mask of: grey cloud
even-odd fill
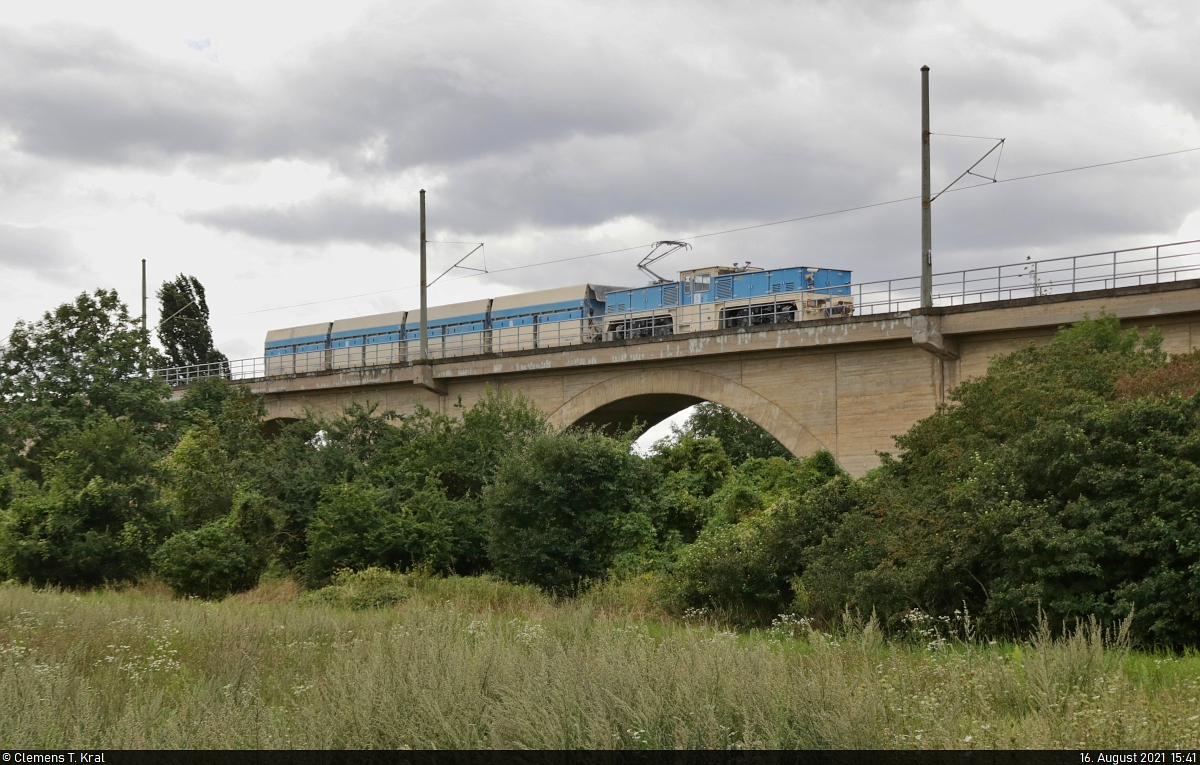
[[[1123,63],[1123,69],[1148,95],[1152,94],[1161,102],[1175,105],[1195,116],[1200,112],[1200,70],[1194,64],[1197,41],[1200,37],[1200,20],[1192,7],[1184,5],[1182,12],[1149,20],[1139,12],[1131,14],[1139,23],[1138,35],[1148,43],[1132,51]]]
[[[0,120],[19,136],[21,149],[35,154],[91,162],[122,164],[193,155],[218,155],[232,161],[286,157],[334,159],[348,172],[373,167],[356,155],[362,146],[382,135],[386,140],[386,167],[394,169],[456,160],[564,135],[637,131],[666,119],[664,106],[672,92],[669,78],[646,79],[622,52],[596,40],[582,56],[576,44],[549,31],[513,26],[498,41],[490,24],[504,25],[506,15],[484,4],[460,2],[432,13],[418,25],[383,11],[343,36],[281,66],[273,77],[249,90],[215,67],[156,60],[105,30],[60,25],[34,33],[0,28]]]
[[[651,222],[667,236],[800,215],[909,195],[916,191],[918,65],[934,67],[934,130],[1008,135],[1004,172],[1034,172],[1123,155],[1155,138],[1128,115],[1146,72],[1188,59],[1166,23],[1138,21],[1165,39],[1163,56],[1140,50],[1136,72],[1120,69],[1127,46],[1105,13],[1074,16],[1035,38],[997,30],[954,3],[759,5],[693,4],[685,15],[668,3],[527,6],[460,1],[430,5],[417,15],[383,6],[350,29],[288,59],[272,76],[252,85],[235,83],[215,68],[156,63],[108,33],[61,29],[32,36],[9,32],[0,41],[0,73],[32,73],[24,82],[0,84],[0,115],[18,134],[25,151],[117,163],[199,154],[216,163],[299,157],[329,163],[356,182],[394,181],[402,171],[431,177],[431,217],[438,225],[488,239],[527,229],[569,233],[627,215]],[[969,192],[988,201],[939,204],[939,240],[953,247],[1006,247],[1096,233],[1133,236],[1166,225],[1194,206],[1194,182],[1147,167],[1143,176],[1160,175],[1159,187],[1075,181],[1024,187],[1025,193]],[[353,241],[382,245],[412,240],[415,215],[348,196],[324,195],[287,207],[230,207],[188,213],[187,221],[289,245]],[[871,237],[901,241],[914,234],[883,212],[859,215],[856,223],[809,225],[798,237],[865,252]],[[948,180],[973,159],[973,146],[937,143],[934,177]],[[1178,74],[1162,92],[1180,104],[1191,74]],[[1097,86],[1079,77],[1091,70],[1113,105],[1096,110]],[[713,243],[714,253],[738,250]]]
[[[46,279],[71,278],[72,272],[79,270],[77,264],[78,256],[68,234],[55,229],[39,227],[24,227],[0,224],[0,267],[27,272]]]
[[[88,163],[134,163],[191,153],[233,152],[239,117],[236,107],[246,96],[218,72],[155,60],[107,31],[66,26],[57,26],[32,33],[0,28],[0,122],[16,133],[21,150],[38,155]]]
[[[277,207],[229,206],[211,210],[191,212],[185,216],[185,220],[220,230],[290,244],[322,244],[341,241],[353,241],[384,245],[410,241],[417,235],[411,213],[342,197],[323,196],[301,204]]]
[[[281,70],[272,86],[273,112],[253,132],[260,151],[285,151],[336,159],[345,172],[393,171],[418,166],[443,166],[577,136],[636,135],[670,122],[688,110],[689,68],[667,57],[651,61],[653,50],[632,51],[636,41],[587,29],[555,27],[534,18],[524,18],[492,3],[460,2],[437,4],[416,21],[384,8],[346,34],[310,52],[304,59]],[[386,137],[386,157],[374,166],[355,157],[359,147],[378,136]]]

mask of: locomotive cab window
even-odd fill
[[[707,274],[697,275],[696,274],[694,284],[694,293],[701,293],[708,292],[711,287],[711,276]]]
[[[689,276],[684,280],[683,285],[683,291],[686,296],[692,294],[693,288],[693,279]]]

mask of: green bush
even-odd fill
[[[154,454],[137,434],[135,424],[99,413],[81,428],[68,431],[54,442],[41,464],[42,483],[10,475],[8,508],[0,515],[0,560],[10,575],[22,581],[76,587],[92,587],[108,581],[134,581],[149,569],[149,556],[166,533],[167,518],[157,500],[154,482]]]
[[[478,499],[500,463],[516,448],[530,437],[546,432],[545,417],[532,402],[518,392],[505,388],[498,390],[487,387],[484,396],[468,409],[457,403],[461,416],[457,417],[434,412],[419,406],[414,414],[401,418],[396,436],[372,463],[372,475],[376,483],[405,484],[419,489],[428,480],[437,481],[450,499]]]
[[[170,537],[153,555],[154,571],[177,595],[216,599],[254,587],[266,566],[266,560],[260,550],[246,540],[241,530],[226,518],[208,523],[194,530],[181,532]]]
[[[586,582],[601,579],[613,568],[636,568],[654,547],[655,531],[650,514],[656,475],[648,463],[631,452],[631,441],[610,438],[594,431],[568,431],[560,434],[539,434],[501,464],[493,482],[484,492],[484,502],[492,521],[488,552],[497,573],[515,582],[531,583],[554,593],[577,592]]]
[[[191,382],[178,404],[178,420],[192,426],[215,425],[218,435],[218,444],[226,456],[229,469],[241,480],[252,479],[262,472],[262,461],[267,443],[263,435],[262,422],[266,412],[262,397],[253,393],[245,386],[233,385],[223,377],[203,377]]]
[[[253,479],[254,487],[273,502],[281,514],[281,532],[280,563],[298,576],[304,576],[307,563],[308,528],[313,521],[324,492],[329,488],[365,479],[375,462],[402,435],[394,425],[397,416],[391,411],[378,412],[376,407],[352,404],[333,420],[311,415],[286,426],[265,451],[261,464]]]
[[[669,549],[683,543],[692,543],[710,517],[712,504],[709,497],[723,486],[734,469],[720,442],[714,438],[697,438],[685,431],[675,440],[665,440],[657,443],[649,461],[660,477],[654,502],[653,517],[656,529],[665,547]]]
[[[801,496],[805,491],[843,473],[829,451],[821,450],[803,461],[778,458],[750,458],[743,462],[711,496],[707,520],[718,523],[733,523],[753,513],[761,511],[783,498]]]
[[[361,481],[329,486],[323,490],[317,512],[306,530],[308,552],[307,579],[310,586],[319,586],[325,583],[334,572],[340,569],[362,569],[381,563],[389,565],[399,543],[400,534],[392,517],[382,506],[383,491]]]
[[[357,610],[364,610],[388,607],[405,600],[411,595],[412,589],[406,576],[397,572],[378,567],[369,567],[360,571],[344,569],[335,572],[329,585],[313,592],[308,596],[310,601]]]
[[[435,570],[476,573],[489,568],[486,550],[486,520],[478,502],[483,487],[503,458],[532,434],[546,431],[544,415],[518,393],[490,390],[458,418],[421,408],[404,418],[372,406],[351,405],[337,418],[308,417],[285,428],[268,449],[253,484],[279,507],[283,516],[281,564],[315,584],[324,582],[334,570],[343,567],[428,565]],[[309,551],[309,542],[316,541],[320,549]]]
[[[175,522],[184,530],[193,529],[211,521],[226,516],[232,508],[235,480],[229,458],[220,443],[220,432],[204,413],[199,413],[197,425],[188,430],[162,464],[165,481],[163,494]]]
[[[826,451],[802,461],[750,459],[713,498],[719,507],[694,544],[684,547],[666,583],[668,594],[680,610],[686,607],[713,608],[738,621],[763,622],[780,613],[790,610],[796,595],[792,584],[804,569],[804,550],[815,545],[836,528],[842,516],[862,503],[861,484],[842,474]]]
[[[451,501],[435,482],[413,493],[406,487],[380,488],[360,479],[352,483],[329,486],[324,491],[316,513],[307,530],[308,546],[307,581],[314,586],[324,584],[334,572],[344,569],[360,570],[375,566],[403,569],[418,567],[443,574],[478,565],[476,559],[482,555],[483,537],[482,519],[475,503],[469,500]]]

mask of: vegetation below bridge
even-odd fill
[[[529,403],[507,391],[496,391],[450,417],[423,410],[403,418],[370,406],[353,406],[334,419],[308,416],[269,439],[263,436],[261,402],[218,377],[200,380],[178,401],[139,373],[152,349],[113,293],[99,291],[15,329],[3,354],[0,391],[0,575],[18,582],[78,589],[159,580],[178,594],[213,599],[251,590],[261,581],[292,580],[316,590],[349,569],[492,577],[567,598],[627,582],[643,582],[663,614],[697,615],[739,628],[765,627],[783,615],[829,631],[846,619],[875,620],[884,635],[907,635],[914,619],[971,619],[974,639],[1020,639],[1042,624],[1055,633],[1092,616],[1105,626],[1128,618],[1128,635],[1140,645],[1177,649],[1196,645],[1200,626],[1200,434],[1197,417],[1200,355],[1166,359],[1155,336],[1140,337],[1108,316],[1063,329],[1053,341],[994,360],[986,377],[960,385],[947,406],[897,439],[897,451],[862,481],[850,478],[825,451],[798,461],[752,423],[714,405],[704,405],[683,430],[644,459],[631,449],[635,432],[614,438],[589,430],[555,432]],[[193,333],[211,353],[211,339],[199,321]]]

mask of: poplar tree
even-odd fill
[[[166,358],[172,367],[227,362],[227,357],[215,348],[209,323],[209,310],[203,285],[193,276],[179,274],[175,279],[164,282],[157,294],[160,304],[161,322],[157,329],[157,335]]]

